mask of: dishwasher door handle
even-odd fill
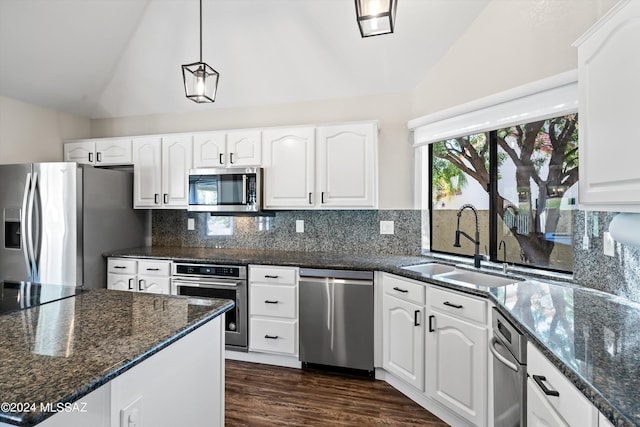
[[[520,368],[517,364],[509,360],[504,356],[498,352],[498,350],[494,347],[497,345],[504,346],[496,337],[492,337],[491,341],[490,339],[489,349],[495,358],[499,360],[500,362],[511,370],[515,372],[519,372]]]

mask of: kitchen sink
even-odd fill
[[[447,265],[435,263],[427,263],[421,264],[401,267],[404,269],[420,273],[424,275],[431,275],[429,276],[437,275],[445,273],[453,272],[455,269],[455,267]]]
[[[472,271],[458,269],[453,271],[435,275],[434,279],[447,280],[459,282],[463,282],[470,285],[475,285],[487,287],[500,287],[516,283],[523,280],[522,279],[503,277]]]

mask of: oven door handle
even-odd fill
[[[198,281],[188,280],[173,278],[173,282],[176,287],[186,286],[187,287],[213,288],[218,288],[222,287],[229,288],[237,288],[243,282],[231,282],[205,281]]]
[[[489,348],[494,357],[511,370],[518,373],[520,369],[517,363],[514,363],[506,358],[506,357],[499,353],[495,347],[497,345],[504,346],[496,337],[492,337],[490,341]]]

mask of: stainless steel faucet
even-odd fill
[[[463,236],[469,240],[474,243],[474,268],[481,268],[481,260],[485,258],[479,253],[480,248],[479,229],[479,223],[477,209],[473,205],[469,204],[465,204],[458,210],[457,215],[457,226],[455,234],[455,238],[454,247],[461,247],[460,242],[460,236]],[[460,220],[462,213],[465,209],[470,209],[473,211],[475,218],[475,238],[473,238],[468,234],[460,230]]]

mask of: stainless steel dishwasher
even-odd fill
[[[300,326],[299,357],[304,367],[320,365],[366,371],[369,376],[373,376],[374,352],[374,300],[373,273],[369,271],[361,271],[308,269],[302,268],[300,272],[299,291],[299,310]]]

